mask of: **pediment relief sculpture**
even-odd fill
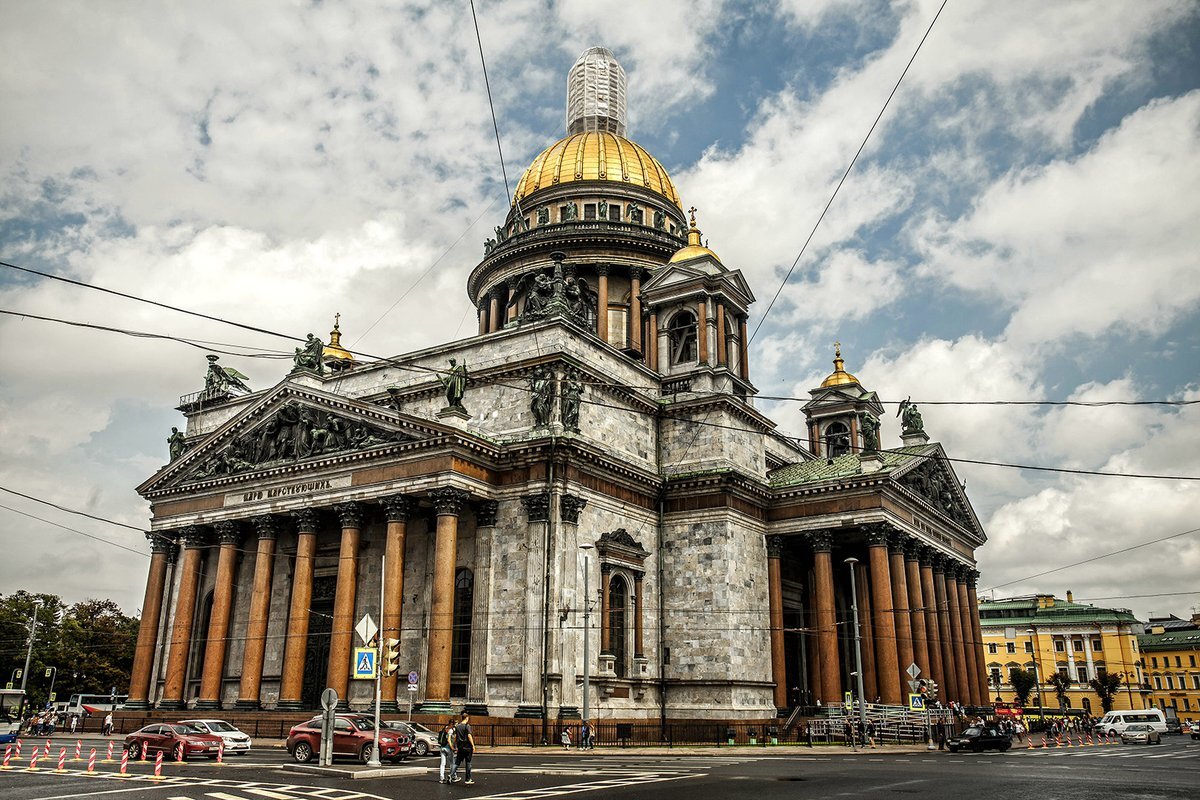
[[[953,477],[934,459],[927,459],[900,479],[901,485],[930,501],[937,509],[956,522],[974,530],[975,525],[971,514],[961,499],[953,484]]]

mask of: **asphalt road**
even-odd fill
[[[725,748],[685,753],[667,750],[565,752],[548,748],[536,751],[479,752],[475,759],[475,786],[438,784],[437,758],[409,759],[393,777],[355,780],[311,775],[283,769],[286,753],[265,748],[220,767],[210,763],[164,764],[162,782],[151,781],[149,765],[132,764],[132,777],[116,778],[116,765],[97,764],[98,777],[82,775],[83,764],[67,761],[67,773],[57,774],[52,769],[26,772],[27,759],[18,767],[0,773],[0,800],[66,800],[75,798],[161,800],[374,800],[399,797],[438,800],[449,797],[543,800],[556,797],[643,798],[658,800],[696,800],[700,798],[750,798],[757,799],[916,796],[924,798],[993,798],[1000,793],[1037,800],[1069,800],[1104,797],[1196,800],[1200,777],[1200,741],[1170,736],[1162,746],[1117,746],[1040,750],[1014,749],[1007,753],[963,754],[906,750],[851,752],[844,748],[800,749]]]

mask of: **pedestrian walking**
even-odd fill
[[[72,714],[70,717],[70,731],[73,735],[76,731],[78,723],[78,715]]]
[[[454,760],[455,756],[454,739],[455,728],[453,722],[448,720],[438,734],[438,742],[440,758],[439,783],[445,784],[456,778],[454,771]],[[447,770],[448,766],[450,770],[450,778],[447,777]]]
[[[564,751],[569,751],[571,747],[571,735],[569,727],[564,726],[561,732],[560,739]]]
[[[110,710],[106,715],[103,722],[102,736],[111,736],[114,728],[114,721],[112,712]]]
[[[452,776],[452,782],[457,779],[457,774],[460,766],[465,764],[464,785],[471,785],[475,782],[471,778],[472,758],[475,747],[469,723],[469,714],[463,713],[460,722],[455,728],[455,761]]]
[[[579,743],[580,749],[594,749],[594,735],[589,721],[585,720],[582,724],[580,734],[580,741]]]
[[[866,732],[866,740],[872,750],[875,748],[876,728],[876,724],[873,720],[867,723]]]

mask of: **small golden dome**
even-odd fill
[[[642,187],[662,196],[682,211],[679,195],[663,165],[643,148],[630,140],[609,132],[589,131],[570,135],[553,144],[536,157],[517,183],[514,195],[514,204],[539,190],[574,181],[604,181],[623,182]]]
[[[341,334],[339,326],[340,320],[340,312],[335,317],[335,323],[330,333],[329,343],[323,347],[323,360],[333,369],[341,369],[351,366],[355,360],[353,354],[342,348],[340,341]]]
[[[825,388],[843,385],[853,384],[857,384],[861,385],[856,377],[844,370],[844,361],[841,356],[840,349],[840,341],[835,346],[834,372],[829,375],[821,384],[821,388]]]
[[[719,263],[723,263],[716,253],[701,244],[701,233],[696,224],[696,208],[692,207],[689,211],[690,215],[690,226],[687,232],[688,244],[672,255],[668,262],[670,264],[686,261],[703,256],[710,256]]]

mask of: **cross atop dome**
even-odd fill
[[[592,131],[610,132],[622,137],[626,136],[627,122],[627,84],[626,73],[611,51],[603,47],[591,47],[582,54],[568,73],[568,90],[566,114],[566,125],[568,135]]]

